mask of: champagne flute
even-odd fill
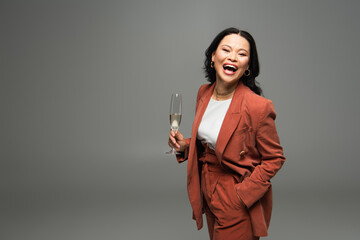
[[[179,127],[181,122],[182,112],[182,95],[177,93],[173,94],[172,93],[170,108],[170,125],[172,130],[176,133]],[[169,152],[165,152],[168,154],[177,154],[177,153],[173,147]]]

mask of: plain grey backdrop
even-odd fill
[[[275,123],[288,161],[273,180],[274,192],[273,216],[267,239],[279,240],[298,239],[358,239],[360,232],[359,209],[360,193],[359,170],[360,64],[359,2],[353,1],[221,0],[191,0],[173,1],[167,0],[79,1],[8,1],[0,0],[0,104],[1,109],[0,144],[0,240],[26,240],[165,239],[208,239],[206,227],[200,233],[196,230],[186,192],[186,163],[179,165],[172,156],[165,155],[169,125],[168,113],[171,93],[182,92],[184,113],[180,130],[185,136],[189,136],[194,115],[196,93],[201,84],[206,83],[202,69],[205,50],[218,32],[232,26],[249,31],[256,39],[262,72],[258,79],[266,97],[273,100],[278,117]]]

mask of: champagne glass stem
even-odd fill
[[[178,154],[174,147],[172,147],[170,151],[169,150],[168,154]],[[176,135],[177,129],[177,128],[172,128],[172,130]]]

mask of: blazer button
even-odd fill
[[[239,154],[241,158],[243,158],[245,154],[245,151],[243,149]]]

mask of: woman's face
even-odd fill
[[[249,66],[250,50],[250,46],[248,41],[243,37],[237,34],[231,34],[224,37],[219,44],[216,50],[212,55],[212,59],[216,73],[216,81],[222,81],[229,84],[237,83]]]

